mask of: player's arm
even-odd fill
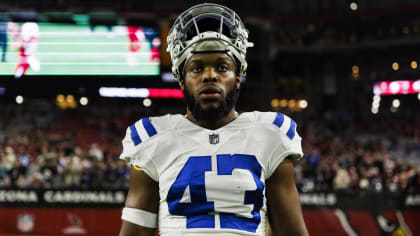
[[[280,236],[285,235],[289,236],[298,235],[300,236],[308,234],[304,221],[300,204],[298,193],[295,184],[293,162],[286,158],[277,168],[266,182],[266,192],[268,211],[269,222],[274,236]]]
[[[159,199],[159,188],[158,183],[151,179],[147,174],[135,167],[131,167],[130,174],[130,185],[123,212],[123,217],[122,225],[119,236],[151,236],[155,235],[157,224],[157,218]]]

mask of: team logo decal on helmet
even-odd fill
[[[183,12],[179,16],[175,21],[170,31],[167,39],[168,45],[167,51],[170,53],[172,62],[172,72],[177,79],[182,79],[183,67],[185,62],[193,53],[208,52],[224,52],[230,55],[239,65],[239,75],[242,76],[246,74],[247,65],[246,58],[246,51],[248,47],[252,47],[254,43],[248,42],[248,32],[238,15],[232,10],[224,6],[216,4],[207,3],[194,6]]]

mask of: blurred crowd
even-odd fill
[[[303,125],[301,131],[303,138],[303,149],[305,156],[295,167],[297,185],[300,191],[340,191],[363,190],[381,192],[385,191],[394,192],[406,191],[411,192],[420,190],[420,124],[416,119],[417,115],[398,113],[373,115],[365,117],[352,117],[342,114],[326,113],[325,117],[297,123]]]
[[[18,106],[14,104],[2,104],[2,115],[0,121],[0,187],[63,188],[119,188],[128,186],[129,168],[124,161],[118,159],[121,148],[121,139],[125,132],[125,128],[130,124],[126,118],[133,114],[124,114],[125,109],[121,109],[117,106],[98,106],[82,107],[78,109],[62,110],[52,103],[40,100]]]
[[[0,119],[0,187],[61,188],[128,188],[129,167],[126,162],[118,159],[121,148],[121,140],[125,134],[126,127],[143,116],[149,116],[157,111],[147,110],[138,105],[129,104],[125,107],[120,104],[93,105],[67,110],[60,109],[55,104],[41,100],[33,101],[30,105],[2,104],[2,115]],[[395,192],[420,190],[420,125],[412,114],[370,115],[363,117],[353,117],[340,113],[327,113],[320,117],[313,118],[309,115],[293,117],[298,123],[298,131],[303,139],[303,149],[305,156],[295,166],[297,188],[302,192],[313,191],[342,191],[363,190],[380,192],[385,191]]]

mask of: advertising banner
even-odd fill
[[[45,234],[64,235],[68,234],[93,235],[117,235],[121,226],[121,210],[124,204],[127,190],[68,190],[46,189],[39,190],[33,189],[0,189],[0,235],[36,234],[41,235]],[[300,193],[300,198],[303,210],[304,219],[310,235],[416,235],[420,235],[420,226],[417,222],[420,217],[420,193],[405,194],[401,193],[380,193],[357,191],[345,192]]]

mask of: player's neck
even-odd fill
[[[212,130],[215,130],[222,127],[226,125],[238,117],[238,113],[233,109],[224,117],[220,119],[216,120],[209,121],[207,120],[200,121],[196,120],[191,112],[187,109],[186,118],[195,124],[204,128]]]

